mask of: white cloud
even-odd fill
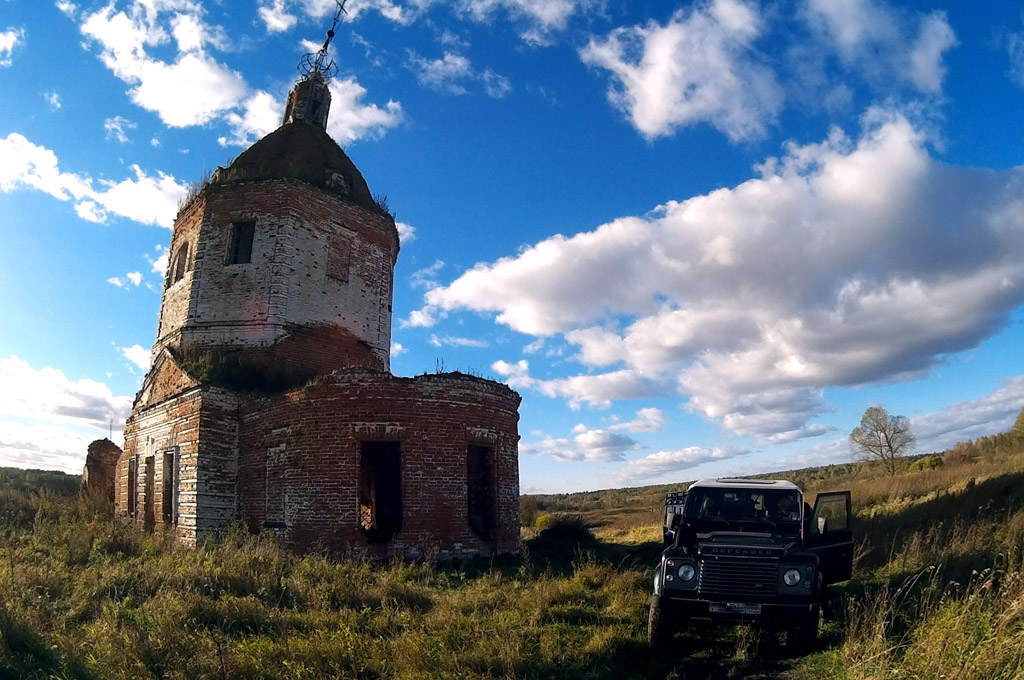
[[[400,124],[403,119],[401,104],[390,99],[382,109],[375,104],[368,105],[360,103],[367,91],[353,77],[341,80],[332,80],[329,85],[332,99],[327,132],[342,145],[365,137],[378,138],[384,135],[387,130]]]
[[[36,420],[56,422],[89,427],[106,432],[113,418],[115,430],[121,428],[130,411],[132,400],[130,396],[115,396],[105,384],[87,379],[71,381],[59,370],[51,368],[36,370],[15,355],[7,359],[0,359],[0,415]]]
[[[225,115],[225,119],[231,129],[231,137],[220,137],[218,141],[220,145],[248,146],[267,134],[273,131],[281,124],[283,115],[283,107],[280,102],[267,92],[260,90],[248,97],[242,104],[243,112],[240,114],[233,111]]]
[[[623,423],[617,423],[608,427],[607,430],[625,430],[631,432],[655,432],[661,430],[667,421],[664,412],[657,408],[650,407],[641,409],[636,413],[636,417],[631,421]]]
[[[121,143],[125,143],[129,140],[125,131],[137,128],[137,124],[121,116],[116,116],[113,118],[107,118],[104,122],[104,128],[106,131],[106,140],[113,138]]]
[[[472,75],[473,71],[470,61],[464,56],[450,52],[445,52],[442,58],[430,60],[422,57],[414,52],[410,52],[409,63],[410,67],[416,73],[418,81],[423,85],[444,93],[455,95],[462,95],[467,93],[467,89],[461,82],[469,79]]]
[[[147,3],[137,0],[124,12],[115,12],[113,3],[86,17],[81,27],[82,34],[101,45],[100,59],[117,77],[130,85],[129,95],[136,104],[159,115],[164,123],[173,128],[203,124],[236,107],[246,95],[248,89],[242,76],[219,63],[206,53],[205,46],[221,47],[225,42],[221,29],[203,24],[201,6],[193,2]],[[173,62],[161,61],[150,56],[146,49],[161,46],[170,41],[172,35],[177,47],[177,55]],[[168,21],[160,22],[161,14],[172,14]]]
[[[634,399],[664,396],[666,387],[653,382],[640,373],[632,370],[623,370],[600,374],[571,376],[566,378],[546,379],[537,379],[529,376],[529,363],[525,360],[520,360],[514,364],[499,359],[490,366],[495,372],[504,377],[508,385],[516,389],[533,389],[548,397],[566,399],[572,409],[579,409],[584,403],[593,408],[604,409],[609,408],[614,399]]]
[[[484,70],[480,76],[485,88],[487,95],[493,98],[502,98],[508,95],[512,89],[509,79],[495,72],[488,68]]]
[[[0,419],[0,466],[40,469],[57,469],[72,474],[81,474],[90,440],[78,433],[61,426],[50,424],[36,424],[28,425]],[[105,433],[94,437],[106,436]]]
[[[664,26],[650,20],[646,25],[617,28],[603,39],[593,38],[579,53],[586,64],[608,70],[613,78],[608,97],[612,104],[624,112],[638,131],[649,139],[672,134],[678,128],[707,121],[734,141],[761,137],[774,122],[782,104],[782,93],[771,70],[761,65],[752,43],[761,35],[762,21],[755,6],[738,0],[711,0],[694,7],[691,11],[678,10]]]
[[[486,341],[470,338],[447,336],[441,337],[432,334],[429,341],[432,346],[437,347],[447,346],[460,347],[484,348],[489,346]]]
[[[420,84],[443,93],[453,95],[463,95],[468,93],[467,84],[473,82],[482,83],[484,91],[491,98],[502,98],[511,92],[512,86],[510,80],[488,68],[480,72],[473,67],[469,59],[462,55],[447,50],[441,58],[427,59],[410,50],[409,54],[408,67],[415,73]]]
[[[748,454],[747,450],[726,448],[707,448],[694,446],[678,450],[660,451],[642,458],[630,461],[617,473],[622,482],[633,482],[655,478],[693,468],[706,463],[724,460]]]
[[[526,42],[537,45],[545,45],[550,42],[552,33],[565,29],[571,17],[584,9],[589,3],[584,0],[460,0],[460,7],[478,21],[489,21],[493,14],[499,10],[504,10],[515,20],[523,22],[524,26],[521,36]]]
[[[893,77],[912,85],[923,93],[940,94],[946,69],[943,62],[945,52],[959,44],[944,12],[936,11],[926,14],[913,14],[896,10],[886,3],[873,0],[805,0],[802,15],[816,37],[815,50],[836,54],[845,67],[857,71],[869,81],[886,86]]]
[[[24,186],[29,186],[47,193],[60,200],[76,200],[76,213],[85,220],[104,223],[108,212],[142,223],[171,227],[177,207],[187,188],[172,177],[159,171],[156,177],[147,174],[137,165],[130,166],[137,177],[116,182],[99,179],[100,188],[95,188],[93,179],[59,171],[56,155],[51,150],[34,144],[18,133],[11,133],[5,138],[0,138],[0,191],[8,192]]]
[[[23,42],[25,32],[23,28],[8,28],[6,31],[0,32],[0,67],[7,67],[11,66],[13,62],[11,58],[15,47],[19,42]]]
[[[410,277],[410,284],[414,287],[423,288],[427,290],[435,288],[439,285],[436,279],[437,275],[446,264],[440,260],[436,260],[433,264],[429,266],[415,271]]]
[[[259,9],[259,15],[266,27],[268,33],[284,32],[289,30],[295,25],[297,21],[296,17],[286,11],[286,0],[272,0],[271,4],[263,4]]]
[[[921,452],[946,450],[958,442],[1009,430],[1024,407],[1024,376],[1017,376],[1004,380],[1001,387],[989,394],[975,400],[955,403],[937,412],[911,418],[912,430],[918,438],[917,450]]]
[[[50,92],[42,94],[49,107],[52,111],[57,111],[61,109],[62,103],[59,94],[56,92]]]
[[[137,344],[130,347],[120,347],[119,349],[123,356],[136,366],[145,371],[149,370],[151,355],[150,351]]]
[[[760,177],[680,202],[671,201],[643,217],[625,217],[571,237],[557,235],[497,261],[477,264],[450,283],[427,291],[418,321],[427,326],[444,314],[463,309],[495,314],[498,322],[535,337],[560,335],[578,347],[582,363],[609,371],[544,380],[531,377],[527,361],[494,363],[493,369],[517,387],[567,399],[571,405],[606,406],[617,399],[681,394],[692,409],[734,432],[776,442],[824,434],[826,427],[807,421],[829,410],[823,389],[921,377],[946,354],[972,347],[1004,326],[1008,313],[1024,301],[1024,168],[994,171],[943,165],[930,158],[922,133],[899,112],[873,109],[865,113],[861,138],[852,140],[836,129],[822,143],[786,145],[786,155],[758,166]]]
[[[123,278],[115,276],[107,279],[107,282],[120,288],[128,289],[132,286],[138,287],[141,283],[142,279],[142,274],[139,272],[128,272]]]
[[[397,221],[395,225],[398,231],[400,244],[405,245],[414,241],[416,237],[416,230],[413,226],[403,222]]]
[[[629,436],[598,429],[588,429],[584,428],[579,430],[573,439],[545,437],[540,441],[520,444],[519,448],[520,454],[549,456],[562,461],[613,462],[624,460],[625,452],[640,448],[639,444]]]
[[[152,266],[151,272],[159,274],[161,277],[165,276],[168,264],[169,252],[160,245],[157,245],[155,249],[158,254],[156,258],[146,254],[146,259]]]
[[[68,17],[75,20],[78,8],[75,3],[64,0],[59,0],[54,4],[58,9]]]
[[[1010,64],[1009,73],[1010,78],[1019,85],[1024,87],[1024,31],[1014,33],[1008,33],[1006,40],[1006,46]]]
[[[943,54],[958,44],[955,34],[949,25],[945,13],[936,11],[924,17],[921,22],[920,32],[910,54],[909,79],[920,91],[934,94],[941,92],[946,69],[943,60]]]
[[[390,349],[390,354],[391,358],[399,356],[404,353],[405,353],[409,350],[401,344],[397,342],[392,342]]]

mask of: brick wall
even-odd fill
[[[339,362],[356,357],[365,365],[389,368],[393,271],[398,251],[397,231],[391,218],[367,210],[293,178],[222,185],[209,185],[181,211],[176,221],[170,249],[172,260],[182,243],[190,243],[189,272],[164,290],[155,352],[164,346],[181,343],[218,348],[265,347],[293,333],[294,329],[333,326],[346,332],[333,337]],[[256,222],[251,263],[227,264],[233,223]],[[349,365],[337,362],[331,368]]]
[[[334,549],[381,556],[438,550],[444,552],[505,552],[517,550],[519,533],[518,433],[517,429],[519,396],[504,385],[462,374],[427,375],[414,378],[397,378],[385,373],[354,369],[330,376],[309,387],[273,399],[255,400],[242,404],[238,490],[240,516],[254,530],[270,529],[283,535],[288,543],[301,549],[321,545]],[[398,441],[401,447],[402,527],[387,544],[371,544],[357,522],[360,445],[362,441]],[[482,540],[468,525],[467,452],[471,443],[493,447],[497,518],[493,542]]]

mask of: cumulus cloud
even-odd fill
[[[429,342],[434,347],[450,346],[455,347],[464,347],[483,348],[488,347],[488,342],[477,339],[451,336],[446,336],[440,337],[432,333]]]
[[[640,409],[633,420],[622,423],[617,423],[608,427],[607,430],[625,430],[631,432],[656,432],[663,428],[667,421],[665,414],[660,409],[651,407]]]
[[[672,134],[678,128],[704,122],[709,123],[733,140],[762,137],[775,120],[784,99],[772,71],[760,63],[754,44],[762,32],[762,20],[755,5],[737,0],[712,0],[688,10],[679,9],[664,26],[650,20],[646,25],[617,28],[602,39],[594,38],[580,51],[580,58],[588,65],[607,70],[612,80],[608,95],[610,102],[626,114],[635,128],[648,139]]]
[[[118,287],[127,289],[133,286],[137,287],[141,284],[142,278],[141,272],[129,272],[123,277],[125,278],[115,276],[107,279],[107,282]]]
[[[744,449],[721,448],[707,448],[694,446],[678,450],[660,451],[642,458],[630,461],[617,472],[620,480],[627,483],[655,478],[693,468],[703,464],[737,457],[750,453]]]
[[[225,120],[231,129],[231,135],[217,138],[220,146],[249,146],[260,138],[276,129],[281,123],[283,115],[283,106],[276,98],[264,91],[260,90],[248,97],[242,104],[242,113],[233,111],[225,115]]]
[[[855,140],[835,129],[820,143],[786,145],[786,154],[758,166],[759,177],[688,200],[670,202],[641,217],[625,217],[571,237],[557,235],[497,261],[477,264],[450,283],[427,290],[420,320],[426,324],[460,308],[496,315],[497,322],[538,338],[560,334],[578,348],[578,360],[600,372],[547,380],[531,377],[528,362],[496,362],[492,368],[513,386],[567,399],[571,405],[607,406],[613,399],[680,394],[690,408],[737,433],[778,441],[823,434],[823,428],[807,421],[829,410],[823,389],[921,377],[946,354],[973,347],[1005,326],[1009,312],[1024,302],[1024,168],[996,171],[943,165],[930,157],[923,133],[897,111],[873,109],[864,114],[862,134]]]
[[[900,12],[885,3],[872,0],[805,0],[802,16],[816,38],[816,49],[836,54],[846,67],[857,70],[870,81],[881,83],[894,77],[910,84],[923,93],[940,94],[946,69],[943,62],[945,52],[959,44],[944,12],[936,11],[926,14]]]
[[[49,107],[52,111],[57,111],[61,109],[62,103],[59,94],[56,92],[48,92],[43,94],[43,96]]]
[[[409,350],[400,343],[396,342],[392,342],[390,349],[390,354],[391,358],[399,356],[404,353],[405,353]]]
[[[284,32],[289,30],[297,23],[297,18],[286,11],[286,0],[272,0],[271,3],[261,5],[258,11],[260,18],[264,23],[268,33]]]
[[[573,438],[554,438],[547,436],[536,442],[520,444],[519,448],[520,454],[549,456],[562,461],[585,462],[615,462],[624,460],[626,452],[642,447],[629,436],[601,429],[579,428]]]
[[[0,359],[0,415],[18,418],[46,421],[89,427],[106,432],[112,418],[116,429],[122,428],[131,408],[131,396],[115,396],[106,384],[87,379],[71,381],[59,370],[51,368],[34,369],[26,362],[13,355],[6,359]]]
[[[15,47],[19,42],[23,42],[25,33],[23,28],[8,28],[6,31],[0,32],[0,67],[7,67],[11,66],[13,62],[11,58]]]
[[[145,371],[149,369],[151,355],[150,351],[137,344],[130,347],[120,347],[119,350],[126,359],[139,368]]]
[[[342,145],[363,138],[380,138],[390,129],[400,124],[403,119],[403,111],[399,102],[389,100],[382,109],[375,104],[366,104],[362,102],[367,90],[353,78],[339,79],[332,80],[329,85],[332,99],[327,132]]]
[[[207,46],[220,47],[225,43],[222,30],[203,23],[201,5],[193,2],[147,3],[136,0],[124,11],[116,11],[112,3],[84,18],[80,31],[86,38],[99,44],[101,61],[120,79],[130,85],[129,95],[136,104],[159,115],[165,124],[172,127],[183,127],[203,124],[238,105],[248,90],[242,76],[216,61],[207,52]],[[167,62],[154,58],[146,51],[168,44],[173,39],[177,48],[175,61]],[[170,18],[161,20],[168,13]]]
[[[119,181],[101,180],[95,182],[87,176],[61,172],[58,167],[58,159],[52,150],[34,144],[18,133],[11,133],[5,138],[0,138],[0,191],[8,192],[26,186],[45,192],[62,201],[74,200],[77,214],[84,219],[93,222],[105,222],[109,212],[140,223],[171,227],[178,205],[188,188],[177,182],[174,177],[160,172],[155,176],[149,175],[137,165],[130,166],[136,177]]]
[[[121,116],[105,119],[104,126],[107,140],[114,139],[121,143],[126,143],[128,140],[126,130],[136,129],[137,125],[131,121]]]
[[[81,474],[89,442],[88,438],[67,428],[51,424],[37,424],[28,425],[0,419],[0,466],[45,469],[57,469],[72,474]]]
[[[218,139],[222,145],[246,145],[280,125],[283,106],[273,95],[262,90],[251,90],[242,75],[216,60],[210,52],[229,47],[224,29],[205,23],[202,4],[191,0],[165,0],[154,2],[135,0],[124,11],[116,11],[113,3],[84,17],[81,27],[82,35],[99,46],[99,58],[116,76],[130,86],[129,95],[134,103],[157,114],[169,127],[184,127],[205,124],[221,118],[228,126],[231,133]],[[339,142],[346,143],[365,137],[378,137],[402,121],[402,111],[399,102],[390,101],[383,107],[361,102],[367,91],[353,78],[331,82],[332,108],[328,131]],[[288,30],[295,18],[287,12],[288,2],[273,0],[259,9],[268,31]],[[175,58],[166,61],[156,58],[153,54],[167,49],[170,44]]]
[[[912,418],[911,426],[918,440],[917,450],[922,451],[940,451],[952,447],[955,443],[1008,430],[1024,407],[1024,376],[1016,376],[1003,381],[1001,387],[979,399],[955,403],[937,412]]]
[[[458,53],[446,51],[441,58],[431,59],[425,58],[410,50],[407,67],[415,73],[420,84],[442,93],[453,95],[463,95],[468,93],[467,84],[474,82],[482,83],[484,91],[491,98],[502,98],[511,92],[512,88],[511,82],[505,77],[488,68],[481,72],[475,69],[468,58]]]
[[[444,93],[455,95],[467,94],[467,89],[460,82],[469,78],[473,71],[470,61],[464,56],[450,52],[445,52],[441,58],[429,60],[413,52],[409,54],[409,67],[416,75],[419,82],[423,85]]]
[[[488,21],[496,12],[503,10],[514,20],[522,23],[521,37],[527,42],[536,45],[545,45],[550,43],[552,34],[565,29],[573,15],[581,13],[590,3],[585,0],[460,0],[459,7],[478,21]]]
[[[395,225],[399,235],[400,244],[405,245],[415,240],[416,236],[416,231],[415,227],[404,222],[396,221]]]
[[[551,379],[538,379],[530,376],[528,360],[520,360],[514,364],[499,359],[490,367],[505,379],[508,385],[516,389],[533,389],[548,397],[566,399],[573,411],[585,404],[596,409],[608,409],[614,399],[635,399],[662,396],[666,388],[644,377],[641,373],[629,369],[589,375],[580,375]]]

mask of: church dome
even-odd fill
[[[370,211],[382,213],[360,172],[338,144],[317,124],[300,119],[287,123],[254,144],[240,155],[226,168],[218,168],[209,182],[216,185],[271,179],[293,178],[303,181],[340,196]]]

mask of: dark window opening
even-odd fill
[[[155,465],[154,456],[147,456],[145,460],[145,478],[144,501],[144,526],[147,531],[152,531],[155,521],[155,504],[154,493]]]
[[[186,242],[178,250],[172,265],[170,283],[172,285],[183,278],[187,270],[189,247]]]
[[[359,524],[371,542],[387,542],[401,528],[402,518],[400,443],[394,442],[363,441],[361,445],[360,461],[359,508]]]
[[[271,529],[285,529],[287,526],[284,520],[285,516],[285,488],[286,482],[284,478],[285,466],[285,445],[268,448],[266,460],[264,523],[264,528]]]
[[[494,531],[497,524],[496,482],[495,478],[494,449],[488,446],[470,445],[467,452],[467,480],[468,522],[471,529],[482,539],[488,541],[494,539]]]
[[[255,228],[255,221],[236,223],[232,225],[231,239],[227,264],[246,264],[251,262],[253,244]]]
[[[177,449],[164,452],[162,474],[162,510],[163,522],[168,525],[177,525],[178,521],[178,462]]]
[[[138,478],[137,457],[132,457],[128,463],[128,513],[130,517],[136,517],[138,500]]]

